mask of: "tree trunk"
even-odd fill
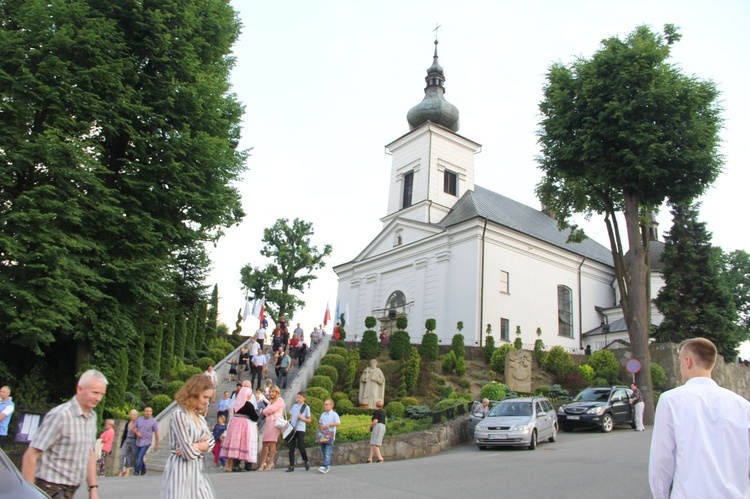
[[[641,362],[641,371],[635,375],[636,382],[642,393],[645,402],[644,419],[644,424],[653,424],[654,414],[654,400],[650,369],[651,363],[649,348],[650,318],[650,298],[647,294],[649,273],[647,266],[646,251],[641,234],[639,210],[639,195],[626,191],[624,195],[625,209],[625,217],[629,246],[630,259],[627,263],[626,281],[628,293],[626,298],[628,302],[627,312],[624,316],[627,326],[634,357]]]

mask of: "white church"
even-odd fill
[[[433,61],[427,72],[424,100],[407,113],[410,131],[385,147],[392,156],[388,202],[381,232],[351,261],[333,267],[339,279],[338,303],[349,310],[347,337],[362,336],[365,316],[374,316],[389,332],[396,331],[396,317],[406,315],[412,343],[420,343],[426,319],[436,319],[436,332],[442,344],[449,344],[461,321],[467,346],[483,346],[488,324],[496,345],[514,341],[518,325],[525,348],[532,348],[539,327],[546,347],[558,345],[577,353],[590,344],[593,350],[629,339],[622,318],[610,249],[590,239],[572,245],[566,242],[568,231],[559,231],[555,220],[546,213],[474,184],[474,157],[481,145],[459,134],[459,111],[444,99],[444,72],[438,61],[436,40]],[[663,282],[658,268],[651,277],[654,296]],[[663,243],[653,243],[658,254],[651,261],[658,262]],[[655,324],[661,319],[652,314]]]

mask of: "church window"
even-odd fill
[[[509,293],[509,273],[506,271],[501,271],[500,274],[500,292],[503,293]]]
[[[444,173],[444,192],[453,196],[457,196],[457,176],[455,173],[445,170]]]
[[[386,309],[401,309],[402,313],[404,311],[406,303],[406,299],[404,294],[401,290],[397,290],[392,293],[389,297],[386,303]]]
[[[509,324],[509,320],[505,318],[501,318],[501,324],[500,339],[506,341],[510,341]]]
[[[573,337],[573,313],[572,292],[570,288],[561,285],[557,287],[558,293],[558,333],[560,336]]]
[[[403,190],[402,209],[407,208],[412,205],[412,197],[414,177],[414,172],[407,172],[403,177]]]

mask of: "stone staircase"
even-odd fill
[[[314,373],[320,365],[320,361],[327,351],[331,340],[331,335],[325,335],[319,344],[310,350],[304,362],[300,368],[297,360],[293,358],[293,366],[289,371],[286,389],[281,392],[288,411],[295,402],[296,392],[304,390]],[[162,472],[170,453],[169,442],[169,426],[172,414],[178,405],[174,402],[155,417],[159,426],[159,433],[160,437],[159,448],[157,452],[149,452],[146,457],[146,465],[149,472]],[[219,379],[219,385],[217,389],[217,401],[222,397],[224,391],[235,392],[236,382],[228,382],[228,374],[231,358],[238,358],[240,348],[249,344],[250,338],[213,367]],[[217,423],[216,409],[216,403],[210,405],[206,419],[210,429]],[[204,461],[207,468],[211,468],[213,461],[213,456],[208,456]],[[268,371],[268,377],[276,382],[275,374],[272,365]],[[242,380],[250,379],[250,371],[242,373]],[[258,449],[262,448],[259,443]]]

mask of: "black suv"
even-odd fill
[[[611,432],[615,424],[629,424],[635,429],[634,414],[634,407],[629,403],[633,395],[632,390],[624,386],[614,386],[610,387],[599,387],[583,389],[570,403],[560,406],[558,410],[558,421],[562,431],[571,431],[576,427],[597,427],[603,432]]]

